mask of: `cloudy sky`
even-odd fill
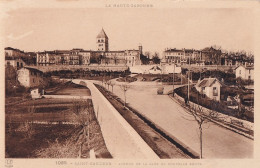
[[[241,8],[154,8],[64,8],[43,8],[39,7],[35,8],[23,8],[10,9],[6,14],[3,24],[4,32],[4,45],[27,51],[36,51],[79,48],[95,50],[96,48],[95,39],[97,35],[103,27],[109,38],[110,50],[137,49],[138,45],[142,43],[144,51],[162,51],[166,48],[189,48],[200,49],[212,45],[216,45],[229,50],[240,50],[253,51],[254,46],[254,14],[251,9]]]

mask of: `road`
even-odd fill
[[[188,115],[182,107],[171,99],[170,99],[168,95],[157,95],[157,91],[158,85],[152,82],[148,82],[144,85],[145,82],[134,82],[126,93],[127,97],[127,102],[133,107],[148,118],[189,147],[198,153],[200,153],[199,146],[200,148],[199,137],[198,124],[194,120],[192,116]],[[215,124],[210,122],[203,124],[203,158],[253,158],[254,141]],[[123,97],[123,92],[119,86],[115,84],[114,89],[114,93],[124,100]],[[172,89],[172,86],[166,86],[164,90],[168,91]]]

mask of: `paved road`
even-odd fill
[[[158,85],[154,85],[153,83],[148,83],[148,85],[144,85],[141,83],[137,83],[137,86],[133,83],[131,87],[127,92],[127,102],[141,113],[157,124],[169,133],[177,138],[192,149],[199,153],[199,136],[198,127],[197,123],[193,120],[192,116],[189,116],[182,107],[169,98],[168,95],[157,95],[156,93]],[[219,126],[212,123],[205,123],[203,126],[203,158],[253,158],[253,140],[247,138],[222,127]],[[114,93],[123,99],[123,93],[119,86],[114,86]],[[172,89],[172,86],[168,86],[164,89],[168,90]]]

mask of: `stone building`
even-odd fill
[[[43,72],[40,71],[36,69],[27,67],[24,67],[17,71],[18,80],[22,86],[27,87],[36,87],[42,84],[43,80]]]
[[[95,63],[102,65],[125,66],[132,66],[139,65],[141,64],[140,55],[142,52],[142,46],[140,45],[138,50],[133,49],[129,50],[124,50],[110,51],[109,48],[109,39],[107,35],[104,30],[103,28],[100,33],[97,35],[96,40],[97,50],[95,51],[79,49],[65,50],[59,50],[39,52],[37,54],[37,65],[45,66],[50,65],[89,65],[91,62],[91,58],[96,58],[96,62]]]
[[[190,63],[192,64],[197,62],[198,61],[202,62],[201,56],[202,52],[198,50],[188,49],[179,49],[173,48],[175,49],[166,49],[163,54],[164,55],[163,62],[169,64],[174,62],[181,65],[188,64],[190,58]]]
[[[10,47],[6,47],[5,50],[5,57],[8,58],[20,58],[26,56],[26,53],[25,52],[18,49],[17,49]]]
[[[22,68],[26,65],[24,61],[22,59],[16,58],[18,59],[6,59],[5,62],[5,66],[9,66],[8,65],[12,66],[16,69],[18,69]]]
[[[97,36],[96,39],[97,47],[97,51],[102,51],[106,52],[109,51],[109,39],[104,30],[103,31],[103,27],[101,31]]]

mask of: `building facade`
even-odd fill
[[[24,61],[21,59],[9,59],[11,60],[7,59],[5,61],[5,66],[9,66],[8,65],[12,66],[16,69],[18,69],[22,68],[26,65]]]
[[[96,39],[97,47],[97,51],[102,51],[106,52],[109,51],[109,41],[108,41],[109,39],[104,30],[103,31],[103,27],[101,31],[97,36]]]
[[[202,52],[198,50],[188,49],[179,49],[173,48],[175,49],[166,49],[163,54],[163,62],[165,63],[169,63],[169,64],[174,62],[181,65],[186,64],[190,63],[189,62],[189,60],[191,64],[193,64],[199,61],[201,62],[203,61],[201,55],[202,57]]]
[[[215,78],[204,78],[203,80],[199,80],[197,84],[195,86],[196,90],[202,94],[206,95],[208,98],[218,101],[220,101],[221,94],[220,96],[221,87],[225,85],[217,79]]]
[[[36,87],[42,84],[43,80],[43,73],[40,71],[36,69],[32,68],[24,67],[17,71],[18,80],[22,86],[27,87]]]
[[[110,51],[109,48],[109,39],[104,30],[103,28],[99,34],[98,34],[96,38],[97,50],[95,51],[79,49],[65,50],[46,51],[37,53],[37,65],[43,66],[54,65],[89,65],[91,62],[91,58],[95,58],[96,59],[95,63],[102,65],[125,66],[132,66],[139,65],[141,64],[140,55],[142,52],[142,45],[141,47],[140,45],[138,50],[133,49],[131,50],[126,50]]]
[[[6,47],[5,50],[5,57],[8,58],[20,58],[26,56],[26,53],[25,52],[18,49],[17,49],[10,47]]]
[[[240,78],[239,77],[245,80],[254,80],[254,67],[252,66],[245,66],[241,65],[239,66],[235,69],[236,71],[236,78]]]

